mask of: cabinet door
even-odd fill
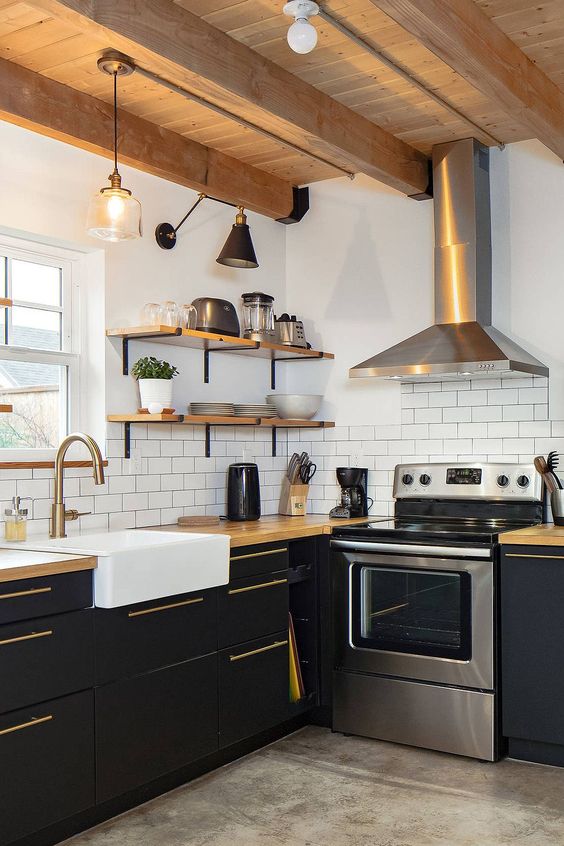
[[[219,626],[218,637],[220,648],[254,639],[279,631],[287,625],[289,605],[288,600],[288,570],[274,572],[232,581],[226,586],[218,589]]]
[[[0,713],[94,686],[94,676],[93,616],[91,608],[86,610],[0,626]]]
[[[217,682],[217,654],[204,657],[96,688],[97,801],[102,802],[148,782],[217,750],[218,745]]]
[[[0,624],[41,617],[90,607],[92,603],[92,570],[6,582],[0,583]]]
[[[0,772],[2,776],[2,788],[0,792],[0,845],[5,845],[95,805],[93,691],[87,691],[0,716]]]
[[[564,744],[564,725],[561,704],[564,700],[564,646],[563,625],[564,593],[564,550],[555,549],[553,553],[534,548],[524,555],[522,547],[504,552],[502,563],[501,599],[502,641],[502,731],[505,736],[555,744]]]
[[[219,653],[220,695],[219,713],[220,717],[220,746],[225,747],[284,721],[288,716],[289,679],[288,630],[286,628],[275,635],[246,643]]]
[[[283,542],[263,544],[232,549],[230,559],[230,579],[236,579],[284,570],[288,569],[289,559],[288,544]]]
[[[96,682],[100,684],[177,663],[217,651],[217,597],[214,589],[190,593],[113,609],[95,608],[96,634]]]

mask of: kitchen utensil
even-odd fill
[[[554,476],[560,490],[563,489],[562,483],[556,471],[559,463],[559,454],[555,451],[550,451],[547,457],[547,466]]]
[[[182,329],[196,329],[197,317],[197,313],[195,307],[190,304],[185,304],[179,308],[179,324]]]
[[[275,319],[276,342],[283,345],[294,346],[306,349],[308,345],[306,341],[304,327],[302,322],[297,320],[295,315],[291,316],[284,312],[281,316]]]
[[[157,303],[146,303],[143,307],[141,314],[142,326],[154,326],[159,324],[160,314],[160,305]]]
[[[227,518],[236,521],[245,521],[258,520],[261,516],[260,493],[260,486],[258,466],[253,463],[235,463],[228,466],[227,497]]]
[[[297,453],[293,453],[290,459],[287,472],[287,477],[291,484],[294,482],[298,472],[299,472],[300,457]]]
[[[301,465],[300,470],[300,478],[303,485],[309,485],[311,481],[317,470],[317,465],[311,462],[312,461],[307,461]]]
[[[173,301],[167,301],[160,306],[159,319],[159,323],[163,325],[177,327],[179,324],[179,312],[178,305]]]
[[[275,405],[279,417],[283,419],[300,419],[307,420],[313,418],[319,409],[323,398],[322,395],[298,394],[275,394],[267,396],[267,400]]]
[[[550,498],[554,525],[564,526],[564,490],[558,489],[551,492],[551,496]]]
[[[273,305],[274,299],[271,295],[260,292],[252,292],[240,295],[243,302],[242,310],[243,336],[252,340],[276,342]]]
[[[195,515],[193,516],[178,517],[178,525],[183,526],[204,526],[211,527],[220,525],[220,516],[204,515]]]
[[[209,297],[202,297],[194,300],[192,304],[196,310],[196,330],[217,334],[239,337],[240,333],[240,328],[239,321],[235,307],[232,303],[226,300]]]
[[[558,489],[557,481],[555,475],[550,471],[547,463],[543,456],[539,456],[534,458],[534,465],[536,470],[542,477],[547,489],[551,494]]]

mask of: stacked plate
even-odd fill
[[[213,402],[205,403],[191,403],[189,407],[191,414],[197,416],[219,416],[223,417],[235,415],[235,409],[233,403],[225,403]]]
[[[234,410],[235,416],[248,417],[276,418],[277,414],[275,407],[271,404],[234,404]]]

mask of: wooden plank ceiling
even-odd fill
[[[428,156],[433,144],[474,134],[488,144],[492,142],[421,92],[323,20],[314,21],[320,35],[316,50],[304,57],[292,52],[285,41],[289,21],[282,13],[283,0],[167,0],[197,16],[384,129]],[[295,184],[304,184],[341,175],[342,171],[228,119],[138,74],[119,80],[120,107],[138,117]],[[45,2],[0,0],[0,57],[103,101],[111,102],[111,81],[97,70],[96,61],[102,51],[115,46],[110,38],[46,9]],[[530,131],[450,68],[377,7],[373,0],[322,0],[323,8],[412,74],[504,144],[530,137]],[[474,0],[487,16],[521,48],[557,85],[564,89],[564,0]]]

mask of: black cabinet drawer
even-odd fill
[[[97,803],[119,795],[217,750],[218,746],[217,681],[217,655],[213,654],[177,665],[96,688]]]
[[[226,586],[218,589],[219,647],[221,648],[251,640],[283,629],[288,623],[288,570],[274,572],[232,581]]]
[[[87,608],[92,605],[92,570],[0,583],[0,624]]]
[[[0,771],[2,775],[2,789],[0,793],[0,846],[11,842],[93,806],[95,796],[93,692],[87,691],[0,716]]]
[[[289,669],[288,632],[287,627],[275,635],[246,643],[219,653],[220,702],[219,706],[220,746],[224,747],[260,732],[285,720],[288,712],[289,688]]]
[[[86,610],[0,626],[0,713],[91,687],[94,683],[93,609]]]
[[[266,573],[273,572],[287,569],[289,563],[288,544],[283,542],[268,544],[264,544],[232,549],[230,559],[230,580]]]
[[[95,608],[96,644],[96,680],[98,684],[141,673],[216,651],[217,647],[217,592],[213,589],[112,609]]]

